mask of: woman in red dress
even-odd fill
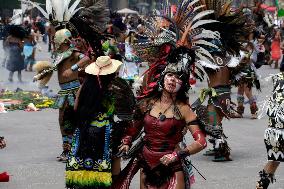
[[[177,62],[168,64],[161,74],[157,85],[147,96],[139,100],[138,107],[136,111],[136,117],[133,122],[133,126],[129,128],[122,141],[120,151],[128,152],[132,142],[143,128],[145,135],[143,138],[143,143],[138,151],[128,165],[123,171],[117,181],[112,187],[128,189],[132,178],[140,168],[140,188],[179,189],[188,188],[189,185],[185,163],[185,158],[196,153],[206,147],[206,142],[205,137],[198,125],[197,117],[188,104],[188,100],[187,93],[189,85],[189,75],[186,70],[190,70],[181,65],[187,65],[184,61],[192,60],[190,57],[186,59],[181,58]],[[183,141],[184,131],[189,130],[195,141],[183,148],[179,147],[179,143]]]

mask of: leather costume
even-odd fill
[[[145,136],[143,138],[143,144],[141,147],[120,175],[116,183],[113,184],[112,189],[128,189],[132,178],[140,168],[143,168],[143,173],[146,175],[145,184],[149,188],[171,188],[171,184],[175,182],[173,177],[175,172],[182,171],[184,170],[183,166],[184,164],[183,159],[174,162],[166,166],[160,163],[160,158],[167,154],[173,153],[178,144],[182,141],[183,137],[182,132],[187,123],[183,120],[180,120],[174,117],[172,118],[167,118],[163,121],[149,114],[152,105],[148,105],[148,109],[140,121],[136,121],[132,127],[127,130],[127,136],[132,136],[135,138],[142,129],[144,127]]]

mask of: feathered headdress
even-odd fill
[[[101,48],[100,40],[105,37],[103,33],[106,29],[107,23],[109,20],[109,10],[105,1],[106,0],[75,0],[73,4],[71,4],[71,0],[46,0],[46,11],[36,3],[29,0],[21,0],[24,2],[32,4],[35,8],[36,6],[44,16],[51,21],[52,25],[54,25],[56,30],[66,28],[72,32],[73,37],[80,37],[87,41],[89,46],[91,46],[88,51],[93,51],[98,56],[103,55]]]
[[[55,27],[59,27],[63,25],[68,23],[72,16],[74,16],[76,12],[82,8],[83,7],[77,8],[81,0],[75,0],[75,1],[71,6],[71,0],[46,0],[45,6],[46,5],[45,10],[37,3],[30,0],[20,0],[23,2],[28,3],[32,5],[38,9],[43,15],[46,18],[50,20]]]
[[[140,58],[146,59],[152,64],[147,72],[149,78],[155,78],[159,71],[155,71],[164,69],[158,69],[163,64],[171,63],[170,59],[174,59],[184,56],[184,53],[189,55],[193,60],[187,68],[191,70],[195,75],[197,70],[201,78],[204,73],[202,66],[198,64],[196,64],[197,69],[190,69],[195,61],[195,57],[199,60],[205,61],[215,65],[215,61],[213,57],[210,53],[204,46],[218,49],[219,47],[209,41],[213,39],[219,39],[220,37],[219,33],[209,30],[203,29],[203,25],[219,22],[213,19],[203,19],[207,16],[215,12],[211,10],[203,10],[204,6],[197,0],[181,0],[174,15],[171,11],[162,11],[164,12],[155,11],[160,15],[156,15],[145,21],[146,30],[145,35],[150,39],[148,43],[136,44],[134,48],[139,55],[144,55]],[[163,3],[166,7],[170,7],[170,5],[167,1]],[[188,54],[190,50],[195,55],[193,56]],[[182,58],[175,64],[182,61]],[[210,40],[204,40],[209,38]]]

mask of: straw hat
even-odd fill
[[[101,56],[97,58],[96,62],[91,63],[91,64],[86,67],[85,72],[92,75],[106,75],[114,73],[119,69],[122,64],[122,62],[114,59],[112,59],[108,56]]]

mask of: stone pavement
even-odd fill
[[[36,112],[13,111],[6,114],[0,114],[0,135],[5,136],[7,143],[7,147],[0,151],[0,171],[7,171],[12,175],[9,183],[0,183],[0,189],[64,189],[64,164],[56,161],[56,157],[61,151],[60,145],[61,141],[57,118],[58,114],[58,110],[48,109]],[[267,117],[257,120],[251,120],[249,117],[249,106],[246,104],[245,118],[241,119],[234,119],[224,122],[224,128],[225,134],[229,137],[228,141],[232,151],[233,162],[220,163],[210,162],[211,158],[202,155],[203,152],[192,156],[193,163],[206,178],[208,180],[203,180],[195,170],[196,183],[192,189],[254,189],[255,183],[257,179],[258,171],[262,169],[266,161],[266,150],[263,141],[263,134],[267,124]],[[1,67],[0,70],[0,88],[14,89],[18,87],[27,90],[37,90],[36,85],[30,81],[34,73],[23,71],[23,76],[24,84],[16,82],[12,83],[7,82],[7,71]],[[276,184],[271,185],[270,189],[284,189],[284,169],[281,164],[276,174]],[[261,102],[266,95],[269,95],[271,90],[271,83],[262,83],[262,92],[258,96]],[[40,44],[43,50],[37,54],[37,60],[49,59],[49,55],[44,44]],[[270,73],[276,73],[276,71],[268,66],[265,66],[260,69],[261,76],[266,76]],[[58,86],[56,82],[56,75],[55,73],[49,86],[54,90],[58,90]],[[132,182],[131,188],[138,189],[139,187],[138,174]],[[197,97],[198,93],[192,93],[190,98],[192,102]],[[196,90],[197,91],[206,85],[205,83],[199,83]],[[233,92],[233,99],[236,100],[236,90],[234,87]],[[0,63],[3,55],[0,48]],[[187,136],[187,142],[192,141],[191,137]]]

